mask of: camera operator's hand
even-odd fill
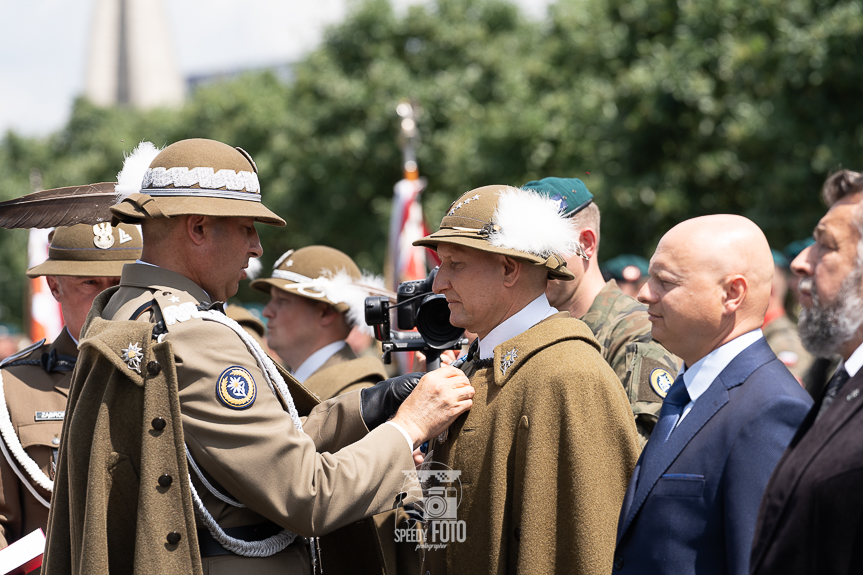
[[[426,356],[421,352],[418,351],[414,353],[413,367],[412,368],[414,372],[427,372],[426,363]],[[458,353],[454,350],[446,350],[441,352],[440,357],[441,365],[451,365],[458,357]]]
[[[401,406],[392,421],[405,429],[412,439],[415,448],[445,430],[462,413],[470,409],[475,391],[462,371],[449,366],[442,367],[425,375],[414,390]]]
[[[410,373],[388,379],[368,388],[361,389],[361,411],[363,420],[369,430],[371,430],[385,422],[394,415],[404,400],[409,396],[424,374],[420,373]]]

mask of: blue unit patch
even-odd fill
[[[247,369],[239,366],[232,366],[223,371],[219,377],[217,383],[217,395],[219,399],[224,405],[233,409],[244,409],[250,407],[256,399],[256,385],[253,377]]]

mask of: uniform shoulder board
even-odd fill
[[[0,368],[4,367],[11,364],[17,360],[26,356],[35,350],[39,348],[45,344],[46,340],[44,337],[43,339],[37,342],[18,352],[7,357],[0,361]]]
[[[154,299],[160,311],[165,330],[170,331],[171,327],[184,322],[194,319],[200,319],[202,316],[202,309],[198,302],[190,295],[180,290],[174,291],[164,291],[160,290],[154,295]]]

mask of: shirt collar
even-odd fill
[[[737,355],[764,336],[761,329],[757,329],[739,336],[714,350],[696,362],[690,368],[684,365],[681,371],[691,402],[695,402],[700,395],[704,393],[718,376]]]
[[[850,377],[854,377],[863,365],[863,344],[861,344],[851,355],[848,360],[843,362],[842,364]]]
[[[348,344],[343,340],[338,340],[319,349],[311,355],[292,373],[296,379],[302,383],[325,364],[331,357],[340,351]]]
[[[512,338],[517,336],[546,318],[559,312],[550,305],[545,294],[543,293],[518,312],[491,330],[487,336],[479,340],[480,359],[494,358],[494,349],[499,345]]]
[[[120,286],[140,287],[147,289],[157,286],[180,289],[188,293],[200,302],[213,302],[205,290],[190,279],[180,274],[150,263],[139,260],[132,264],[124,264],[122,272]]]

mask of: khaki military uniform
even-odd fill
[[[782,314],[765,323],[762,329],[766,341],[778,358],[782,361],[797,380],[802,382],[804,377],[814,361],[813,357],[803,348],[796,325],[790,320],[786,314]]]
[[[2,368],[2,379],[5,408],[9,413],[13,431],[28,457],[32,459],[47,478],[53,480],[72,370],[78,351],[67,330],[63,329],[53,344],[45,344],[14,360]],[[47,532],[48,508],[31,493],[13,470],[8,460],[0,454],[0,549],[39,528]],[[14,466],[43,499],[50,501],[51,493],[38,485],[13,454],[8,441],[3,441]]]
[[[342,394],[368,387],[388,378],[384,365],[381,360],[375,357],[357,357],[348,345],[329,358],[323,365],[302,383],[324,401]]]
[[[142,264],[126,265],[119,287],[100,314],[106,319],[156,322],[156,330],[165,329],[161,339],[171,343],[176,367],[185,442],[194,460],[217,491],[245,505],[237,508],[216,497],[193,475],[193,484],[207,510],[223,529],[278,525],[302,536],[318,536],[362,518],[392,508],[405,482],[400,470],[413,468],[413,461],[404,437],[394,426],[383,425],[368,433],[361,416],[358,390],[316,406],[304,424],[304,433],[298,432],[279,399],[270,391],[264,376],[243,341],[229,327],[201,317],[198,306],[209,302],[207,294],[191,280],[167,270]],[[247,573],[278,569],[283,573],[300,573],[301,551],[296,544],[269,558],[248,558],[231,554],[203,557],[203,573]],[[206,539],[208,532],[199,521],[199,537]]]
[[[463,368],[476,392],[471,410],[454,421],[442,443],[435,439],[430,445],[431,459],[461,472],[461,500],[457,510],[458,520],[465,521],[466,541],[447,543],[445,549],[426,550],[422,573],[440,574],[608,574],[611,570],[619,509],[639,452],[638,437],[626,396],[599,351],[600,347],[586,326],[565,312],[556,314],[495,348],[493,360],[467,362]],[[440,543],[431,536],[431,522],[426,522],[426,546]]]
[[[589,309],[580,319],[586,323],[602,347],[602,355],[618,376],[629,399],[643,447],[658,420],[658,415],[665,394],[679,371],[678,359],[652,338],[646,307],[621,291],[614,280],[609,280],[597,296]]]

